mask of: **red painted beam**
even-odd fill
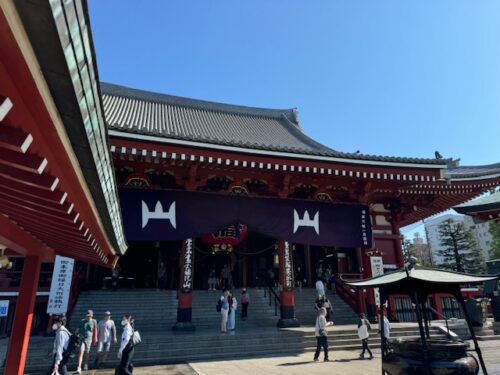
[[[0,194],[7,198],[11,197],[14,198],[18,198],[29,204],[38,206],[43,207],[47,210],[52,211],[55,213],[63,214],[72,213],[72,207],[69,203],[65,202],[62,204],[56,203],[52,201],[45,200],[33,195],[26,194],[23,192],[17,191],[7,186],[0,183]]]
[[[17,152],[25,153],[33,141],[33,137],[19,129],[8,126],[0,125],[0,147]]]
[[[0,186],[7,188],[12,191],[20,192],[24,195],[37,198],[38,199],[46,201],[47,203],[56,204],[65,204],[69,205],[66,200],[67,194],[57,189],[53,191],[49,191],[35,186],[31,186],[8,179],[0,176]]]
[[[63,134],[60,122],[56,123],[57,119],[51,116],[52,102],[50,97],[46,98],[43,85],[37,85],[38,79],[43,77],[34,75],[39,74],[39,70],[31,70],[20,48],[4,13],[0,10],[0,51],[8,52],[0,54],[0,95],[7,97],[12,101],[13,106],[8,115],[8,124],[14,124],[33,137],[33,143],[30,147],[30,151],[47,159],[48,163],[47,172],[59,179],[59,189],[66,193],[75,210],[95,238],[99,245],[107,255],[112,256],[110,244],[97,212],[91,195],[79,170],[79,166],[73,152],[69,141]],[[13,182],[22,182],[10,177]],[[28,186],[37,187],[36,183]]]
[[[49,262],[53,260],[54,254],[52,250],[45,244],[22,229],[8,218],[0,214],[0,243],[22,255],[26,256],[38,254],[42,256],[44,262]]]
[[[50,191],[54,191],[59,183],[59,179],[52,176],[46,173],[38,174],[31,173],[27,172],[8,166],[0,164],[0,176],[26,185],[38,187]]]
[[[47,159],[35,155],[29,154],[25,154],[1,148],[0,149],[0,164],[19,169],[28,172],[36,174],[41,174],[44,170],[47,165]]]

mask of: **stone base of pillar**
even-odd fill
[[[192,323],[192,292],[180,292],[179,295],[177,314],[177,322],[172,328],[173,331],[194,331],[195,327]]]
[[[281,315],[281,317],[277,324],[278,327],[281,328],[295,327],[299,327],[300,325],[299,321],[296,319],[295,314],[295,307],[292,305],[284,306],[282,305],[280,309]]]
[[[172,328],[172,330],[178,332],[195,331],[196,328],[195,327],[192,323],[193,322],[177,322]]]

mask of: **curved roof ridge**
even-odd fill
[[[199,99],[190,98],[148,91],[109,83],[101,82],[101,92],[105,95],[111,95],[132,98],[138,100],[148,101],[167,104],[196,109],[210,110],[214,111],[227,112],[245,116],[252,116],[276,119],[280,119],[283,115],[293,124],[298,128],[299,124],[293,121],[295,117],[293,113],[294,108],[286,109],[274,109],[248,106],[224,103]]]

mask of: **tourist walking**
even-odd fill
[[[323,282],[321,278],[318,278],[315,285],[317,293],[320,296],[324,296],[325,294],[325,287]]]
[[[235,322],[237,306],[237,301],[235,296],[230,292],[229,294],[228,301],[229,308],[228,317],[227,330],[230,331],[234,331],[235,329]]]
[[[380,326],[381,324],[381,330],[379,329],[379,333],[381,333],[382,339],[382,349],[385,355],[386,353],[387,355],[388,347],[388,340],[390,337],[390,327],[391,329],[390,323],[386,315],[385,310],[382,318],[380,312],[378,314],[379,324],[379,328]]]
[[[66,363],[68,359],[63,354],[67,349],[71,334],[65,327],[66,323],[66,317],[56,317],[53,322],[52,329],[55,333],[55,337],[53,347],[53,359],[51,367],[46,375],[58,374],[63,375],[67,375],[67,370]]]
[[[112,291],[116,291],[118,287],[120,271],[120,269],[118,265],[117,265],[112,269],[111,273],[112,275],[111,277]]]
[[[323,276],[323,268],[321,263],[319,263],[317,268],[316,269],[316,275],[317,279],[321,279]]]
[[[229,289],[229,285],[230,269],[228,265],[224,265],[221,272],[222,288],[223,289]]]
[[[163,261],[162,261],[158,270],[157,288],[160,290],[165,290],[166,288],[166,277],[167,269]]]
[[[229,291],[225,290],[224,290],[222,295],[220,298],[220,303],[221,311],[220,309],[221,315],[221,332],[223,333],[227,333],[228,314],[229,312],[229,300],[228,302]]]
[[[368,342],[369,335],[369,331],[371,328],[370,324],[366,317],[364,313],[363,312],[360,316],[360,320],[358,323],[358,336],[360,339],[362,343],[362,351],[359,357],[360,359],[364,359],[365,351],[367,351],[370,357],[368,358],[373,359],[373,355]]]
[[[322,279],[323,279],[325,283],[327,288],[330,289],[331,287],[330,283],[330,279],[332,274],[332,271],[330,266],[327,266],[325,270],[324,268]]]
[[[216,272],[214,267],[212,266],[209,271],[208,276],[208,290],[213,291],[211,290],[216,290]]]
[[[335,273],[332,273],[330,281],[331,285],[331,289],[333,293],[336,293],[336,277]]]
[[[302,285],[304,281],[304,275],[302,271],[300,266],[298,266],[295,273],[295,278],[296,286],[298,287],[299,291],[302,291]]]
[[[104,364],[108,357],[111,345],[112,342],[117,343],[116,327],[114,322],[111,318],[111,314],[108,310],[104,314],[104,318],[98,323],[97,330],[97,336],[98,340],[97,349],[97,356],[94,365],[95,368],[103,368]]]
[[[245,287],[242,290],[241,300],[242,310],[242,315],[241,313],[242,320],[246,320],[247,319],[248,311],[248,306],[250,301],[250,297]]]
[[[78,328],[77,329],[77,333],[81,336],[82,340],[78,362],[78,366],[75,374],[80,374],[82,371],[82,363],[85,356],[85,361],[83,367],[84,372],[89,369],[88,364],[89,363],[91,346],[97,342],[97,321],[93,317],[93,310],[87,310],[86,318],[81,320]]]
[[[314,361],[318,361],[321,348],[323,348],[324,352],[324,361],[327,362],[329,361],[328,350],[328,327],[333,325],[333,322],[326,320],[326,308],[320,308],[316,321],[315,328],[315,333],[317,344],[316,351],[314,357]]]
[[[115,375],[129,375],[133,374],[133,366],[134,346],[131,339],[134,331],[134,320],[132,315],[126,315],[122,317],[121,324],[123,328],[119,349],[117,357],[120,359],[120,363],[115,370]]]

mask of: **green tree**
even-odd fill
[[[406,263],[408,263],[409,262],[411,257],[415,257],[416,256],[414,246],[412,242],[408,239],[406,239],[403,235],[403,244],[402,242],[403,250],[403,255]]]
[[[481,273],[485,271],[485,261],[482,252],[477,243],[471,230],[465,226],[464,222],[456,222],[452,219],[448,219],[439,225],[440,243],[443,248],[437,252],[443,258],[444,262],[443,266],[459,272],[476,273]]]
[[[490,259],[500,259],[500,222],[490,222],[489,227],[489,231],[492,235],[492,239],[490,251]]]

